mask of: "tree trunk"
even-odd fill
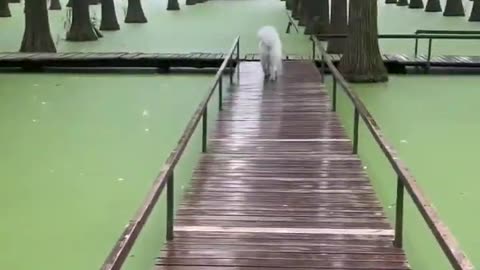
[[[331,11],[330,34],[347,34],[348,29],[347,22],[347,0],[334,0],[331,4]],[[345,43],[345,39],[341,38],[339,39],[331,39],[328,41],[327,52],[334,54],[342,54],[344,49]]]
[[[397,0],[386,0],[385,3],[388,4],[396,4],[397,2]],[[332,3],[333,5],[333,2]]]
[[[50,0],[50,5],[49,9],[52,10],[60,10],[62,9],[61,4],[59,0]]]
[[[306,24],[306,19],[305,14],[306,16],[306,11],[305,11],[308,7],[308,5],[307,0],[299,0],[298,11],[299,21],[298,25],[301,26],[305,26]]]
[[[291,11],[293,8],[293,2],[295,1],[291,0],[286,0],[286,9]]]
[[[10,0],[7,2],[14,3],[21,3],[21,0]]]
[[[423,9],[424,7],[424,5],[423,0],[410,0],[409,7],[409,8],[414,9]]]
[[[330,19],[329,4],[329,0],[314,0],[310,8],[310,17],[307,22],[307,26],[305,29],[305,34],[313,34],[320,35],[327,34],[329,30]]]
[[[480,21],[480,1],[478,0],[474,0],[470,17],[469,16],[469,21]]]
[[[9,7],[9,1],[7,0],[0,0],[0,17],[11,17],[11,13]]]
[[[168,10],[180,10],[180,6],[179,5],[178,0],[168,0],[167,9]]]
[[[128,0],[128,5],[127,12],[125,20],[125,23],[147,23],[147,20],[144,14],[141,3],[141,0]]]
[[[20,52],[48,52],[55,53],[56,49],[50,31],[48,13],[47,4],[47,0],[25,0],[25,6],[24,10],[25,16],[25,26],[23,38],[21,45]]]
[[[445,9],[443,15],[446,16],[465,16],[465,13],[463,5],[462,0],[447,0],[446,2]]]
[[[69,0],[66,5],[66,7],[72,7],[72,0]]]
[[[198,2],[196,0],[186,0],[186,5],[194,5]]]
[[[305,27],[304,34],[308,35],[312,33],[312,27],[313,29],[312,21],[313,23],[313,18],[315,15],[315,8],[319,8],[317,7],[319,6],[314,4],[319,0],[303,0],[303,4],[304,8],[303,10],[301,19],[302,23]]]
[[[353,82],[381,82],[388,81],[388,74],[383,62],[378,43],[377,8],[377,0],[350,0],[350,12],[349,17],[348,36],[344,53],[339,65],[339,69],[347,80]]]
[[[83,0],[72,0],[72,23],[69,31],[66,36],[66,40],[71,41],[93,41],[98,39],[98,37],[91,22],[90,18],[89,7],[89,3]]]
[[[297,19],[298,21],[299,17],[298,10],[298,5],[300,0],[292,0],[292,18]]]
[[[90,0],[90,5],[96,5],[101,4],[102,0]]]
[[[442,11],[442,7],[440,1],[441,0],[428,0],[426,5],[425,10],[427,12],[440,12]]]
[[[102,0],[101,13],[101,21],[100,30],[105,31],[115,31],[120,29],[117,19],[114,0]]]
[[[407,6],[409,5],[408,0],[398,0],[397,2],[397,6]]]

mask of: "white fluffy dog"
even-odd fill
[[[273,81],[277,79],[278,75],[282,73],[282,45],[277,30],[272,26],[264,26],[258,30],[257,36],[260,40],[259,45],[259,49],[260,61],[266,78],[268,78]]]

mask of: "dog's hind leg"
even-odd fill
[[[264,76],[265,78],[270,76],[270,69],[269,67],[270,65],[268,57],[266,57],[263,55],[262,55],[260,60],[264,74]]]

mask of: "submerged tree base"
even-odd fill
[[[385,3],[388,4],[396,4],[397,2],[397,0],[386,0]],[[333,5],[333,2],[332,3]]]
[[[20,49],[19,52],[48,52],[55,53],[56,51],[55,45],[52,39],[49,24],[47,5],[46,0],[26,0],[25,7],[25,29]]]
[[[424,7],[424,5],[423,0],[410,0],[409,7],[409,8],[414,9],[423,9]]]
[[[462,0],[447,0],[445,7],[445,9],[443,15],[446,16],[465,16],[465,13],[463,5]]]
[[[93,41],[98,40],[98,37],[96,33],[96,29],[92,27],[91,29],[85,28],[87,29],[81,29],[73,31],[69,31],[66,36],[66,40],[69,41],[79,42],[86,41]]]
[[[101,13],[101,17],[100,30],[105,31],[115,31],[120,29],[116,15],[115,7],[115,3],[114,0],[102,0]]]
[[[441,0],[428,0],[426,5],[425,10],[427,12],[440,12],[442,11],[442,7],[440,1]]]
[[[397,2],[397,6],[407,6],[409,5],[408,0],[398,0]]]
[[[374,83],[387,82],[389,81],[388,74],[382,72],[381,74],[374,72],[367,74],[346,73],[345,71],[342,71],[342,74],[345,79],[349,82],[356,83]]]
[[[144,14],[144,13],[140,0],[129,0],[128,3],[127,13],[125,19],[124,23],[147,23],[147,20]]]
[[[173,10],[180,10],[180,6],[179,5],[178,0],[168,0],[167,9],[168,10],[172,11]]]
[[[50,0],[50,5],[49,9],[52,10],[60,10],[62,9],[61,4],[59,0]]]
[[[469,21],[480,21],[480,1],[476,0],[474,0],[474,1],[470,17],[469,16]]]
[[[350,22],[348,26],[348,36],[344,52],[339,64],[339,70],[347,81],[354,82],[384,82],[388,81],[388,73],[384,64],[379,48],[378,41],[377,10],[377,0],[350,0]]]
[[[9,4],[8,0],[0,0],[0,17],[11,17],[11,13],[9,8]]]
[[[84,0],[72,0],[72,23],[70,28],[66,36],[66,40],[71,41],[79,42],[86,41],[93,41],[98,40],[97,30],[94,28],[92,23],[90,19],[89,6],[89,2],[85,2]]]

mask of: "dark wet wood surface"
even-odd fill
[[[215,132],[210,135],[208,153],[204,154],[193,176],[192,182],[177,212],[175,223],[175,239],[167,244],[161,252],[156,265],[156,270],[188,270],[281,269],[409,269],[404,253],[392,245],[393,233],[357,156],[352,154],[352,146],[335,114],[329,110],[330,101],[321,83],[319,74],[311,62],[291,61],[285,63],[285,72],[278,82],[265,84],[259,62],[241,62],[241,83],[225,101],[223,110],[220,114]]]
[[[197,52],[176,54],[172,53],[101,53],[76,52],[74,53],[0,53],[0,67],[61,67],[65,68],[72,67],[96,67],[100,68],[129,67],[148,67],[152,68],[161,67],[169,67],[218,68],[227,54],[221,53],[205,53]],[[457,56],[447,55],[445,56],[433,56],[429,63],[433,67],[480,67],[480,56]],[[416,57],[403,54],[384,54],[383,59],[386,64],[408,66],[427,66],[427,59],[426,55],[420,55]],[[309,60],[311,56],[288,54],[282,58],[286,61]],[[255,53],[250,53],[242,56],[240,61],[259,61],[259,55]],[[332,61],[335,63],[339,61],[341,55],[331,54]],[[320,59],[315,60],[319,66]],[[292,106],[296,105],[292,102]]]

